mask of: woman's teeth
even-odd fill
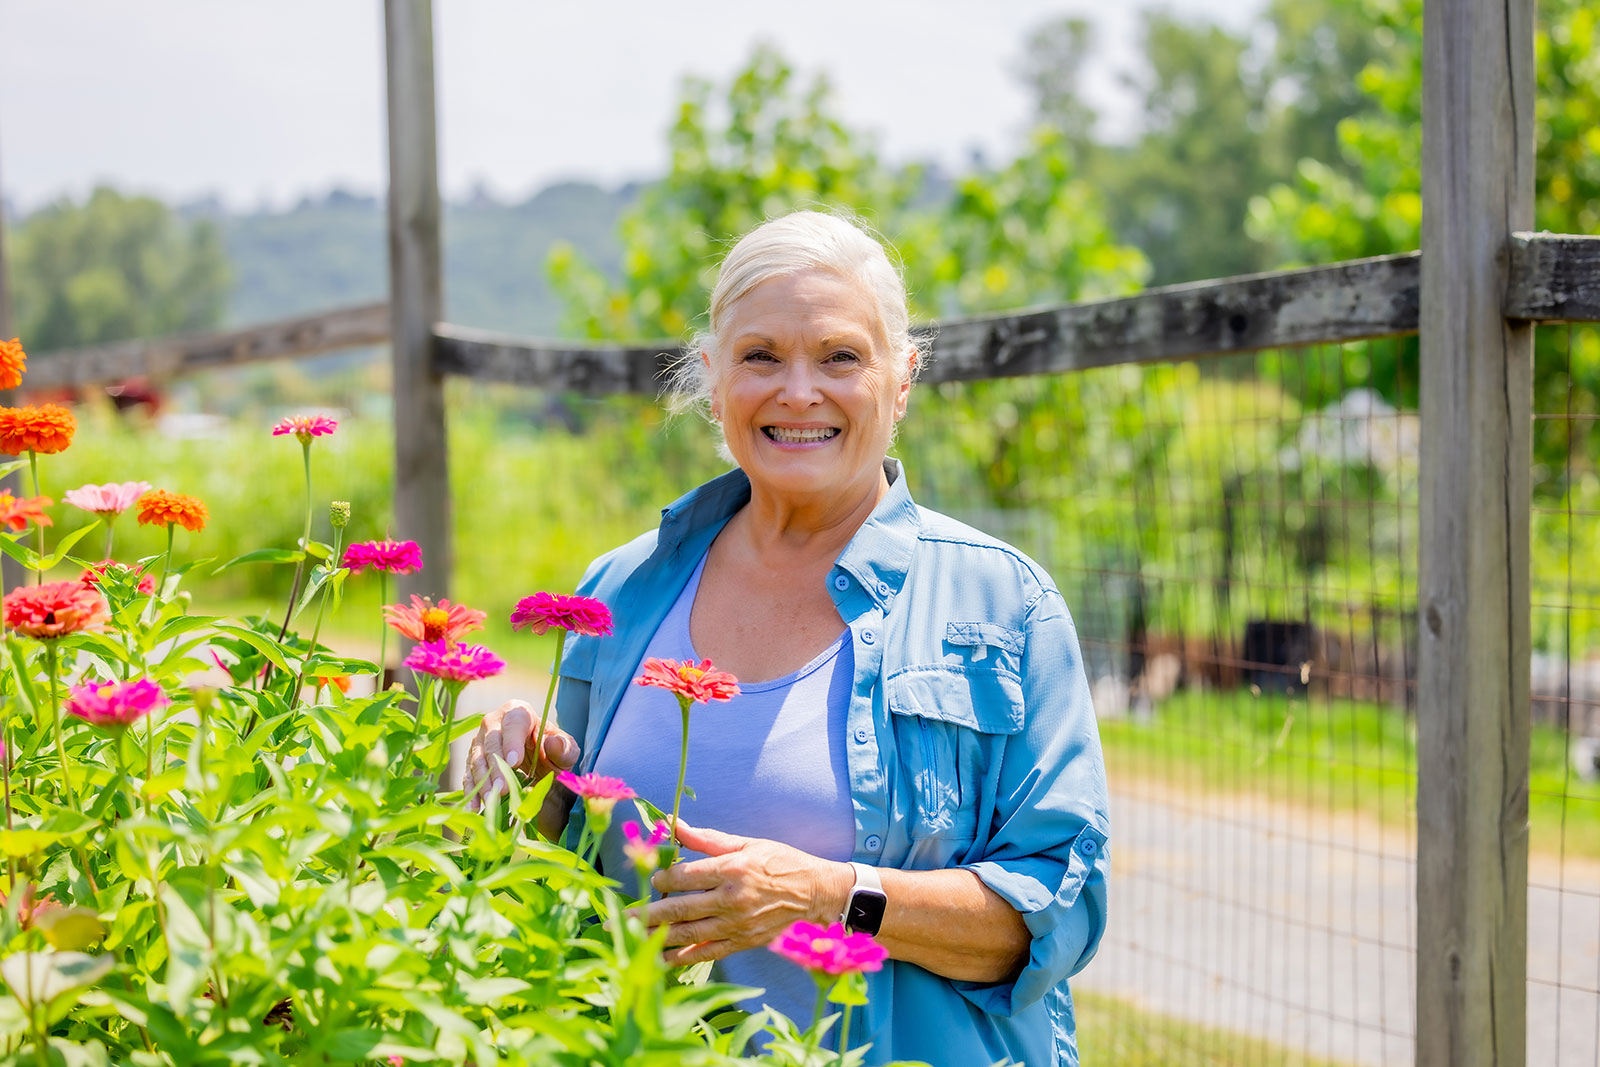
[[[802,429],[790,429],[770,426],[763,429],[769,438],[780,443],[811,443],[831,439],[840,431],[836,428]]]

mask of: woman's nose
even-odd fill
[[[808,407],[820,402],[822,398],[816,371],[807,360],[792,360],[784,367],[778,398],[779,402],[798,407]]]

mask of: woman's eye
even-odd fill
[[[830,362],[854,362],[858,358],[855,353],[846,350],[842,350],[832,353],[828,358]]]
[[[747,362],[771,362],[775,360],[771,353],[761,350],[755,350],[745,354],[744,359]]]

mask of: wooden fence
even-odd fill
[[[1529,678],[1528,499],[1531,328],[1535,323],[1600,321],[1600,237],[1522,233],[1532,220],[1532,0],[1426,0],[1423,249],[1418,252],[1152,290],[1125,298],[941,322],[925,380],[952,381],[1066,372],[1121,363],[1184,359],[1421,333],[1423,431],[1419,616],[1423,621],[1419,693],[1417,1063],[1422,1064],[1521,1064],[1524,1059]],[[397,530],[424,546],[430,593],[448,593],[450,516],[443,380],[448,376],[590,393],[653,393],[677,342],[588,345],[520,339],[439,323],[441,281],[431,6],[429,0],[387,0],[391,302],[298,318],[255,328],[41,354],[30,363],[30,385],[86,385],[138,374],[158,378],[393,339]]]

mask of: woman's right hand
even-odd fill
[[[536,726],[535,714],[526,702],[512,699],[497,709],[486,713],[467,753],[464,789],[474,808],[481,807],[483,798],[491,791],[505,791],[506,785],[494,757],[498,757],[511,767],[530,769],[533,781],[575,766],[581,748],[571,736],[552,723],[548,724],[540,752],[528,752]],[[553,789],[540,816],[540,830],[547,830],[547,821],[557,833],[570,804],[563,790]]]

